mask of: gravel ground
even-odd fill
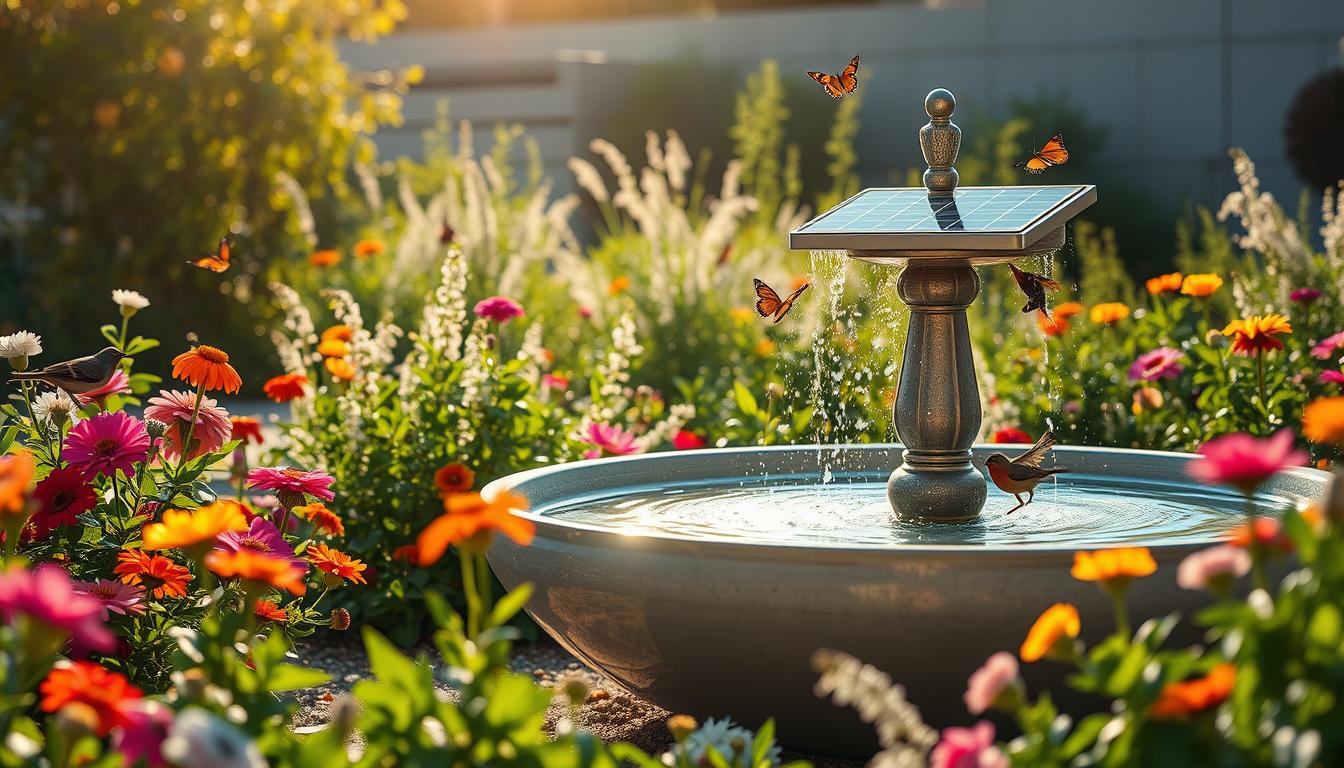
[[[542,687],[551,687],[572,675],[580,676],[588,685],[590,694],[581,712],[584,727],[607,742],[628,741],[651,753],[661,751],[671,742],[664,724],[670,713],[623,690],[597,672],[585,666],[554,644],[540,642],[515,647],[511,667],[518,672],[531,675]],[[297,692],[300,708],[295,718],[295,726],[303,731],[320,727],[329,719],[329,704],[336,695],[348,691],[360,680],[371,675],[361,642],[354,638],[336,640],[328,633],[321,643],[300,644],[298,651],[301,663],[329,672],[331,680],[323,685]],[[861,762],[786,753],[785,758],[810,760],[816,768],[860,768]],[[547,717],[547,728],[551,727],[563,710],[557,702]]]

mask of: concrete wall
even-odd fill
[[[416,32],[395,36],[372,46],[349,46],[344,53],[355,66],[426,65],[430,82],[409,97],[406,128],[379,136],[385,154],[417,153],[420,132],[433,121],[435,101],[448,97],[453,115],[488,125],[498,121],[521,121],[539,138],[553,174],[564,178],[563,159],[584,149],[593,129],[581,118],[622,108],[620,89],[580,88],[604,68],[689,60],[746,72],[768,57],[777,59],[786,74],[819,67],[837,68],[856,51],[863,56],[864,115],[858,143],[864,180],[882,184],[891,170],[918,162],[915,132],[924,121],[921,98],[933,86],[949,87],[958,97],[959,108],[1001,115],[1010,98],[1060,92],[1110,131],[1100,166],[1169,201],[1216,202],[1231,186],[1225,148],[1244,146],[1258,164],[1267,189],[1293,202],[1300,186],[1284,156],[1282,134],[1285,111],[1294,92],[1310,77],[1340,63],[1339,41],[1344,32],[1344,0],[957,0],[933,6],[901,3],[602,22]]]

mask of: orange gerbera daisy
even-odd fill
[[[1344,397],[1337,396],[1318,399],[1309,404],[1304,410],[1302,422],[1304,437],[1318,444],[1331,443],[1344,447]]]
[[[631,280],[625,276],[619,276],[610,281],[608,288],[608,293],[613,296],[619,295],[628,289],[631,284]]]
[[[348,342],[337,338],[322,339],[317,346],[318,353],[325,358],[345,358],[350,352],[350,346]]]
[[[1191,274],[1186,276],[1182,282],[1180,290],[1182,294],[1198,298],[1206,298],[1216,292],[1224,283],[1223,279],[1215,274]]]
[[[356,374],[356,367],[344,358],[328,357],[324,362],[325,367],[329,374],[334,378],[343,381],[349,381],[353,379]]]
[[[440,496],[469,491],[474,486],[475,476],[473,471],[461,463],[455,462],[444,466],[437,470],[434,476],[434,483]]]
[[[1081,627],[1079,613],[1074,605],[1066,603],[1056,603],[1043,612],[1030,629],[1019,651],[1020,658],[1025,662],[1034,662],[1047,657],[1068,656],[1072,654],[1071,641],[1079,635]]]
[[[115,728],[131,725],[127,706],[130,702],[142,698],[142,691],[131,684],[123,674],[111,671],[96,663],[87,661],[59,662],[41,683],[39,689],[42,696],[39,707],[46,712],[56,712],[69,705],[83,705],[96,715],[95,733],[100,737],[105,737]]]
[[[286,373],[271,378],[263,386],[263,390],[267,397],[278,403],[284,403],[307,395],[308,376],[300,373]]]
[[[241,378],[238,373],[229,363],[229,355],[224,351],[210,345],[199,345],[175,357],[173,361],[172,375],[196,387],[203,387],[205,391],[221,390],[230,393],[237,393],[241,386]]]
[[[161,522],[145,525],[141,532],[143,548],[148,550],[179,549],[189,552],[212,548],[216,537],[227,531],[242,531],[248,529],[248,522],[239,503],[229,500],[221,500],[194,510],[170,509],[164,512]]]
[[[306,554],[310,562],[317,568],[330,576],[360,584],[367,583],[362,573],[367,567],[364,563],[324,544],[319,542],[307,550]]]
[[[1229,698],[1235,685],[1237,675],[1235,665],[1228,663],[1221,663],[1212,668],[1205,677],[1166,685],[1151,706],[1150,713],[1153,718],[1162,720],[1183,719],[1217,706]]]
[[[1231,321],[1222,331],[1223,335],[1231,338],[1233,352],[1242,355],[1250,355],[1269,350],[1282,349],[1284,344],[1277,336],[1281,334],[1291,334],[1292,328],[1287,318],[1277,313]]]
[[[217,575],[223,578],[237,578],[287,591],[295,595],[303,595],[306,590],[303,571],[288,560],[258,552],[251,549],[241,548],[233,552],[217,549],[210,552],[206,559],[206,566]]]
[[[339,324],[327,328],[322,333],[320,337],[321,341],[336,340],[346,342],[352,341],[354,331],[349,325]]]
[[[25,512],[27,507],[28,487],[32,480],[35,468],[32,458],[25,450],[0,457],[0,515],[21,514]]]
[[[1123,303],[1117,302],[1107,302],[1094,305],[1090,311],[1090,318],[1093,323],[1108,325],[1113,325],[1129,317],[1131,311],[1129,307]]]
[[[338,250],[328,249],[324,249],[313,252],[310,256],[309,261],[310,265],[317,267],[330,267],[338,264],[341,260],[341,255]]]
[[[1076,579],[1083,581],[1101,582],[1104,587],[1122,588],[1128,584],[1129,580],[1150,575],[1156,571],[1156,564],[1149,550],[1143,547],[1120,547],[1089,552],[1083,551],[1076,552],[1071,574]]]
[[[446,497],[443,502],[446,513],[433,520],[419,535],[416,543],[419,553],[419,562],[423,567],[439,561],[449,545],[461,545],[470,541],[471,546],[483,549],[493,531],[499,531],[519,544],[529,545],[535,535],[535,524],[512,513],[512,509],[527,509],[527,502],[524,497],[509,491],[503,491],[487,502],[479,493],[456,494]]]
[[[114,571],[124,583],[139,585],[155,598],[172,597],[184,597],[187,593],[187,585],[193,578],[189,569],[163,556],[150,555],[139,549],[119,551]]]
[[[330,535],[343,536],[344,532],[343,522],[337,514],[321,503],[315,503],[294,507],[291,511],[312,523],[318,529]]]
[[[1146,281],[1146,287],[1148,292],[1152,295],[1159,295],[1167,293],[1175,293],[1181,290],[1184,280],[1183,274],[1179,272],[1175,272],[1151,278]]]
[[[373,239],[363,239],[356,242],[353,250],[356,257],[360,259],[366,259],[370,257],[382,254],[385,248],[384,244],[381,240]]]
[[[282,623],[287,622],[287,612],[279,607],[278,604],[273,601],[265,599],[257,599],[254,605],[254,613],[259,619]]]

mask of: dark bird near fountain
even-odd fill
[[[1038,440],[1032,448],[1014,459],[1010,459],[1001,453],[995,453],[988,457],[985,462],[990,477],[998,488],[1014,496],[1019,503],[1005,514],[1010,514],[1033,501],[1035,488],[1044,478],[1069,470],[1061,467],[1041,468],[1041,461],[1056,443],[1052,432],[1047,430]],[[1021,495],[1027,493],[1027,500],[1023,501]]]
[[[32,381],[43,382],[63,390],[72,395],[85,394],[106,385],[116,370],[120,361],[126,356],[119,348],[109,346],[95,354],[58,363],[36,370],[13,373],[10,382],[19,381]]]
[[[1022,309],[1023,314],[1040,310],[1048,320],[1050,318],[1046,302],[1046,291],[1058,291],[1061,286],[1059,282],[1034,273],[1021,270],[1016,265],[1008,263],[1019,288],[1027,298],[1027,302]]]

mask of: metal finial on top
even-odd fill
[[[960,128],[950,119],[955,109],[955,98],[951,92],[941,87],[928,92],[925,102],[925,110],[931,121],[921,128],[919,134],[921,148],[928,167],[923,176],[924,185],[931,195],[949,195],[956,189],[959,179],[957,171],[953,166],[958,155],[961,133]]]

